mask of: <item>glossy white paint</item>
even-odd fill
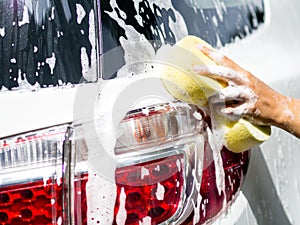
[[[1,126],[0,131],[0,138],[24,132],[74,121],[73,120],[73,106],[77,88],[67,87],[69,88],[51,88],[43,90],[39,90],[33,91],[29,90],[19,91],[8,91],[0,94],[1,113],[0,122]]]

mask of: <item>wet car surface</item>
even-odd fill
[[[96,90],[90,95],[84,95],[85,99],[90,96],[93,103],[103,88],[102,81],[108,82],[129,76],[139,75],[140,71],[133,70],[129,75],[124,68],[128,65],[132,65],[150,55],[155,54],[164,44],[172,45],[188,34],[199,36],[215,47],[220,48],[254,71],[280,79],[282,68],[277,71],[271,70],[272,61],[280,61],[273,53],[281,49],[281,44],[293,39],[293,29],[282,24],[285,20],[265,18],[271,12],[278,16],[280,11],[275,3],[256,1],[246,1],[245,6],[239,1],[229,1],[227,6],[223,2],[209,3],[202,3],[195,1],[124,1],[56,1],[40,3],[28,1],[2,1],[0,8],[0,43],[1,65],[0,69],[1,103],[6,106],[3,113],[4,127],[1,134],[1,158],[0,221],[7,224],[28,224],[32,223],[55,224],[93,224],[102,223],[109,224],[104,218],[115,224],[135,224],[143,223],[156,224],[162,223],[181,214],[176,212],[183,195],[191,193],[187,187],[181,196],[174,194],[172,187],[181,191],[174,180],[179,180],[184,177],[179,170],[176,155],[161,157],[167,148],[152,152],[155,157],[137,162],[132,169],[132,163],[120,165],[113,169],[114,182],[103,188],[93,176],[100,176],[84,164],[92,157],[83,154],[98,153],[84,146],[88,136],[81,136],[75,112],[80,102],[77,90],[85,86]],[[269,151],[283,145],[289,146],[297,142],[279,132],[285,139],[275,138],[262,147],[264,156],[255,148],[251,155],[250,175],[237,199],[245,195],[251,207],[241,204],[241,200],[233,201],[232,208],[236,204],[242,205],[243,210],[238,217],[238,211],[229,211],[228,216],[236,214],[238,218],[233,222],[239,224],[266,224],[268,220],[275,224],[275,214],[281,215],[276,224],[289,224],[298,221],[292,206],[298,203],[291,201],[287,190],[297,191],[291,177],[286,171],[293,171],[295,163],[279,164],[280,169],[273,159],[280,158],[287,162],[295,162],[286,155]],[[199,209],[198,223],[221,217],[218,213],[223,211],[224,194],[217,193],[216,174],[209,144],[205,142],[205,163],[200,191],[202,199],[194,198],[194,205],[188,210]],[[239,192],[249,163],[250,153],[236,155],[223,148],[222,155],[225,177],[226,195],[228,201],[235,200],[235,193]],[[147,140],[147,128],[144,124],[143,115],[134,121],[138,139]],[[281,62],[289,66],[293,58],[297,58],[297,40],[288,48],[293,54],[282,53]],[[182,218],[182,224],[191,224],[195,217],[195,211]],[[151,184],[136,185],[134,180],[142,176],[146,177]],[[154,171],[159,166],[167,165],[170,170],[165,170],[168,177]],[[187,173],[189,180],[181,181],[187,185],[195,185],[196,178]],[[107,199],[111,198],[113,203],[108,207],[99,200],[100,196]],[[270,209],[265,215],[261,210],[266,210],[265,203],[254,196],[262,196]],[[288,74],[297,77],[296,66],[292,66]],[[259,169],[263,171],[266,179],[253,173]],[[282,196],[267,194],[269,187],[275,194],[278,189]],[[279,30],[284,26],[286,33],[282,41]],[[258,58],[256,49],[265,49],[264,53]],[[67,124],[61,128],[44,129],[61,124]],[[106,191],[115,188],[114,196],[110,196]],[[182,166],[193,165],[181,159]],[[264,77],[267,82],[272,83],[274,78]],[[173,143],[170,147],[177,147],[184,143]],[[288,88],[292,95],[297,95],[293,88]],[[287,183],[280,184],[284,177],[288,177]],[[268,188],[261,187],[261,183],[266,181]],[[147,175],[147,170],[153,170],[153,176]],[[138,154],[128,160],[134,162]],[[285,92],[279,81],[277,86]],[[164,190],[164,199],[160,195],[160,191]],[[136,212],[139,205],[146,206]],[[175,204],[166,205],[164,200]],[[62,165],[71,171],[62,170]],[[20,174],[11,178],[11,173]],[[276,20],[279,28],[274,29]],[[47,165],[48,170],[40,170]],[[279,182],[274,185],[272,179]],[[265,158],[270,160],[265,165]],[[166,213],[168,206],[171,213]],[[98,161],[105,163],[100,157]],[[245,223],[244,214],[248,219]]]

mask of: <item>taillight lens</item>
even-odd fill
[[[74,203],[73,201],[74,209],[74,224],[77,225],[88,225],[87,216],[87,209],[88,211],[87,204],[87,200],[86,187],[88,180],[88,173],[86,172],[77,175],[74,181]]]
[[[139,150],[138,156],[143,150],[148,151],[152,148],[161,148],[159,145],[163,146],[168,143],[172,143],[176,146],[177,140],[193,136],[199,133],[202,128],[202,126],[196,118],[197,108],[186,104],[175,104],[163,104],[130,111],[124,119],[120,122],[119,129],[121,134],[118,138],[116,143],[115,152],[118,155],[122,155],[126,153],[133,152],[133,154],[137,154],[137,150]]]
[[[19,225],[23,224],[24,225],[30,224],[35,225],[39,225],[62,224],[62,185],[55,180],[50,178],[46,181],[43,180],[31,181],[25,183],[10,185],[0,188],[0,223],[2,224]]]
[[[227,209],[227,208],[232,202],[236,198],[245,178],[247,170],[250,157],[250,150],[242,153],[234,153],[230,151],[224,147],[221,152],[223,164],[223,168],[225,176],[225,191],[220,195],[217,188],[215,166],[214,161],[212,161],[212,157],[210,149],[208,145],[205,150],[204,167],[200,191],[201,199],[199,210],[195,213],[194,211],[182,224],[187,225],[194,224],[198,224],[198,225],[212,222],[215,218]],[[198,213],[198,219],[197,223],[195,223],[195,214]]]
[[[191,174],[194,166],[194,159],[201,156],[195,151],[203,149],[203,138],[200,134],[203,129],[203,123],[199,121],[199,113],[196,107],[174,103],[172,104],[159,105],[129,112],[120,124],[120,129],[123,133],[117,140],[115,151],[120,163],[115,172],[115,179],[117,190],[116,201],[114,215],[114,224],[120,224],[137,225],[141,223],[151,224],[170,223],[177,221],[183,211],[189,215],[193,208],[185,209],[187,199],[192,195],[193,190],[187,179]]]
[[[117,194],[114,215],[114,223],[133,225],[143,222],[150,224],[172,223],[181,224],[203,224],[213,220],[216,216],[225,211],[237,194],[242,184],[248,166],[249,152],[237,154],[231,152],[224,147],[220,152],[222,164],[216,165],[210,145],[207,138],[206,131],[210,126],[210,118],[201,110],[191,106],[179,106],[166,105],[162,107],[152,107],[130,112],[120,124],[121,130],[125,133],[119,137],[115,151],[122,162],[115,172],[116,178]],[[217,183],[216,166],[224,172],[224,189],[220,194]],[[164,177],[156,176],[156,168],[162,168]],[[158,199],[156,195],[158,187],[163,192],[162,197]],[[164,157],[165,153],[169,156]]]
[[[115,209],[115,224],[120,224],[120,220],[124,224],[138,224],[142,221],[147,219],[151,221],[151,224],[158,224],[169,220],[177,211],[183,197],[184,173],[184,155],[175,155],[134,165],[118,168],[116,171],[117,197]]]
[[[90,146],[85,139],[86,134],[72,135],[73,130],[67,125],[28,133],[3,140],[0,145],[0,224],[7,225],[55,225],[68,224],[83,225],[106,224],[110,223],[131,225],[148,224],[203,224],[213,221],[235,198],[243,182],[250,155],[249,151],[238,154],[228,151],[224,146],[220,154],[222,161],[221,169],[224,173],[224,190],[220,193],[218,187],[216,171],[218,169],[207,137],[206,130],[210,125],[209,119],[204,112],[193,106],[173,103],[155,106],[144,109],[130,111],[120,123],[120,135],[117,140],[114,153],[118,163],[113,173],[115,178],[111,180],[99,178],[101,171],[96,172],[89,163]],[[99,157],[94,161],[100,164],[106,164],[99,153]],[[105,205],[100,201],[106,201]],[[112,192],[116,194],[106,194]]]
[[[63,160],[63,147],[67,130],[67,125],[53,128],[37,131],[2,140],[0,151],[0,224],[19,225],[50,225],[63,223],[63,207],[64,209],[63,198],[64,187],[63,180],[64,175]]]

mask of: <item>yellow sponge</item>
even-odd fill
[[[159,59],[164,61],[167,65],[161,73],[161,79],[167,91],[177,99],[194,105],[201,106],[207,104],[209,97],[217,93],[222,88],[226,86],[226,83],[221,83],[213,79],[196,74],[192,69],[193,65],[211,65],[216,64],[195,47],[198,44],[203,44],[210,48],[213,48],[207,43],[198,37],[192,36],[187,36],[181,40],[174,46],[166,48],[159,53]],[[216,120],[222,121],[225,128],[225,133],[223,143],[228,149],[234,152],[242,152],[266,141],[271,136],[271,128],[268,126],[260,126],[254,125],[243,119],[236,121],[230,121],[226,118]]]

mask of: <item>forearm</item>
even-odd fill
[[[237,116],[244,117],[255,124],[275,126],[285,130],[297,137],[300,138],[300,99],[291,98],[283,95],[274,90],[258,78],[242,68],[225,56],[214,50],[203,45],[197,45],[197,48],[218,65],[214,67],[204,66],[193,66],[195,72],[211,78],[221,80],[228,84],[228,87],[222,89],[221,93],[213,99],[213,103],[225,102],[226,108],[220,111],[222,115],[229,116]]]
[[[300,138],[300,99],[292,98],[281,94],[270,87],[256,78],[252,76],[252,79],[250,76],[251,84],[251,88],[257,96],[257,100],[253,109],[248,111],[244,116],[254,123],[264,125],[269,125],[278,127],[290,133],[299,138]]]
[[[279,102],[278,103],[278,110],[276,110],[277,115],[274,121],[274,125],[283,129],[297,137],[300,138],[300,99],[291,98],[286,96],[283,96],[281,101]],[[281,113],[279,111],[280,109]]]

